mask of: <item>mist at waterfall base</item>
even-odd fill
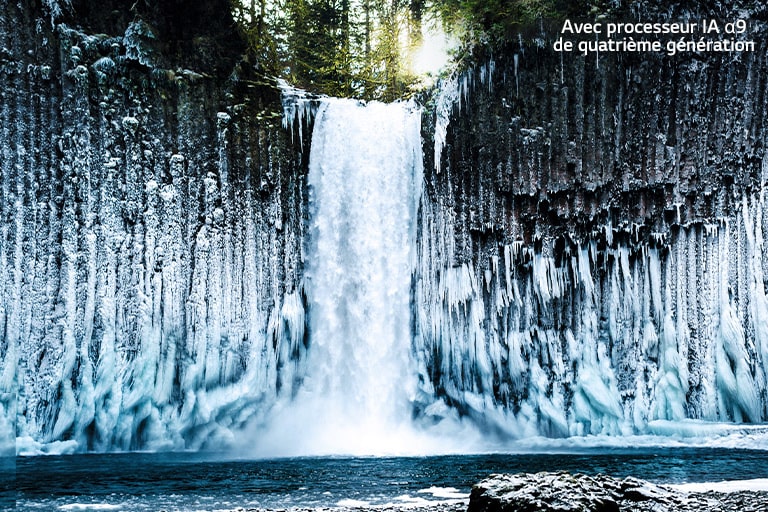
[[[354,99],[324,99],[316,115],[309,164],[311,218],[310,239],[307,247],[305,288],[308,302],[308,331],[309,347],[302,367],[296,370],[296,389],[277,403],[265,425],[257,425],[245,438],[254,439],[257,457],[338,454],[367,455],[406,455],[471,451],[479,437],[466,426],[447,423],[429,432],[417,429],[411,420],[413,399],[417,392],[416,374],[411,357],[411,282],[415,259],[415,229],[422,179],[420,135],[421,111],[414,103],[362,103]]]

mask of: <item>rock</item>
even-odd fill
[[[636,502],[653,501],[663,503],[669,503],[675,495],[675,493],[667,489],[636,478],[629,477],[621,481],[622,491],[622,497],[623,501]]]
[[[605,476],[593,476],[559,472],[555,473],[520,474],[516,475],[492,475],[473,487],[467,512],[525,512],[529,511],[558,512],[578,512],[582,511],[611,512],[620,510],[618,502],[623,496],[621,481]]]
[[[618,511],[651,512],[737,510],[761,510],[760,504],[765,503],[766,493],[686,493],[670,489],[634,478],[619,479],[603,475],[592,476],[579,474],[541,472],[534,474],[498,474],[490,476],[473,487],[467,512],[611,512]]]

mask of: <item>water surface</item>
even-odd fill
[[[240,507],[332,506],[354,502],[364,502],[372,505],[446,499],[445,495],[468,494],[473,483],[494,472],[529,472],[562,470],[592,474],[603,473],[618,477],[635,476],[659,483],[675,483],[768,478],[768,452],[717,448],[676,448],[603,449],[577,450],[560,453],[459,455],[420,457],[384,457],[354,458],[342,457],[241,460],[224,457],[220,454],[180,453],[85,454],[79,455],[20,457],[16,459],[17,510],[51,510],[196,511],[231,510]]]

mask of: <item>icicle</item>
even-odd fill
[[[278,79],[278,86],[281,90],[281,96],[283,111],[283,117],[282,122],[283,128],[287,130],[291,133],[292,141],[295,133],[298,132],[299,142],[299,147],[303,149],[303,136],[304,130],[311,121],[314,115],[314,104],[317,100],[309,95],[306,91],[290,86],[284,79]]]
[[[436,172],[439,174],[441,170],[441,165],[442,151],[445,145],[448,125],[450,121],[454,105],[459,101],[459,86],[457,77],[452,77],[441,83],[438,96],[436,103],[436,110],[434,142],[434,163]]]
[[[516,87],[516,97],[519,97],[519,76],[518,72],[519,62],[519,56],[516,52],[513,57],[514,64],[514,68]]]

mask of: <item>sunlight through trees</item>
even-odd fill
[[[562,10],[559,0],[231,0],[233,16],[248,43],[250,57],[255,65],[268,74],[281,77],[296,85],[312,91],[336,96],[383,100],[388,101],[409,96],[426,82],[425,74],[437,75],[449,60],[448,39],[452,41],[454,49],[476,45],[499,45],[512,38],[519,25]]]

